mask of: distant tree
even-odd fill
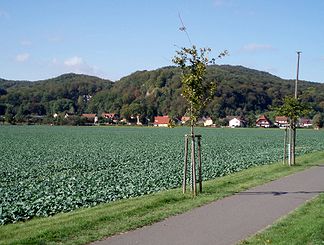
[[[7,105],[6,111],[4,116],[5,118],[5,120],[7,123],[14,124],[14,115],[15,117],[14,107],[11,105]]]
[[[15,122],[19,123],[23,123],[25,120],[24,110],[22,105],[18,108],[17,112],[14,117],[15,121]]]
[[[324,117],[323,113],[317,113],[313,118],[313,125],[316,129],[317,127],[318,129],[323,127],[324,123]]]
[[[5,89],[1,88],[0,89],[0,97],[2,95],[6,95],[7,93],[7,91]]]
[[[254,127],[256,126],[256,122],[257,118],[255,114],[251,113],[249,113],[246,118],[247,119],[247,123],[248,127]]]
[[[0,115],[4,115],[6,111],[6,105],[2,104],[0,104]]]
[[[293,97],[286,97],[284,100],[284,104],[280,107],[276,108],[277,115],[284,116],[288,117],[289,122],[290,136],[290,150],[289,148],[291,159],[290,157],[291,162],[289,162],[289,165],[294,165],[295,163],[295,153],[296,137],[295,139],[296,133],[296,125],[298,118],[306,115],[310,112],[310,108],[308,104],[304,103],[297,99]]]

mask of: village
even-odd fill
[[[94,125],[113,125],[136,126],[146,126],[163,127],[186,126],[190,125],[190,116],[183,116],[180,118],[174,118],[168,115],[160,116],[155,116],[152,122],[149,118],[145,118],[146,124],[141,119],[140,115],[132,116],[128,119],[122,117],[118,114],[114,113],[105,113],[105,112],[100,115],[92,113],[81,114],[80,117],[84,120],[84,124],[89,126]],[[203,117],[199,118],[197,122],[197,126],[208,127],[217,127],[240,128],[252,127],[261,128],[279,128],[283,129],[289,127],[289,122],[287,116],[275,116],[274,120],[270,120],[266,115],[262,114],[257,119],[254,124],[248,123],[248,120],[241,116],[228,116],[225,118],[218,120],[217,123],[210,117]],[[297,123],[297,127],[302,128],[309,128],[313,127],[312,119],[306,118],[300,118]],[[67,120],[71,117],[76,116],[66,113],[62,116]],[[54,119],[58,119],[60,116],[57,112],[53,116]]]

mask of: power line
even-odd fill
[[[192,43],[189,35],[187,31],[187,29],[184,24],[180,14],[178,11],[178,16],[180,20],[181,24],[181,28],[180,26],[179,30],[185,32],[187,36],[189,42],[192,46]]]

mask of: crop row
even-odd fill
[[[181,186],[182,174],[184,134],[188,132],[187,128],[164,129],[158,128],[90,127],[61,127],[27,126],[18,127],[0,126],[0,224],[4,224],[29,219],[36,216],[47,216],[76,209],[80,207],[87,207],[120,199],[138,196]],[[202,141],[203,179],[209,179],[235,172],[253,166],[281,160],[282,154],[283,130],[233,129],[207,129],[199,128],[197,132],[203,135]],[[324,149],[324,131],[299,130],[297,140],[297,153],[301,154]]]

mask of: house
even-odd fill
[[[181,119],[181,123],[184,124],[188,121],[190,121],[190,117],[186,116],[182,116]]]
[[[271,126],[271,122],[265,115],[261,115],[256,121],[256,127],[270,128],[269,127]]]
[[[90,122],[94,124],[98,123],[98,118],[96,114],[81,114],[81,118],[82,117],[86,118],[88,122]]]
[[[58,113],[54,113],[53,116],[53,118],[57,118],[59,116]]]
[[[246,124],[245,120],[240,116],[236,117],[228,117],[232,119],[229,120],[229,127],[233,128],[238,127],[244,127]]]
[[[276,116],[275,119],[275,125],[279,127],[280,128],[287,128],[289,125],[288,121],[288,117],[284,116]]]
[[[110,122],[118,123],[118,122],[120,118],[120,116],[118,114],[114,113],[109,113],[103,112],[101,115],[101,117],[106,119]]]
[[[312,121],[311,119],[305,118],[300,118],[299,121],[299,127],[303,127],[301,128],[307,127],[311,127],[313,126]]]
[[[154,117],[154,126],[163,127],[168,127],[170,122],[170,120],[169,116],[158,116]]]
[[[203,122],[205,127],[208,126],[212,126],[213,124],[213,122],[211,118],[209,117],[205,118],[203,118]]]

